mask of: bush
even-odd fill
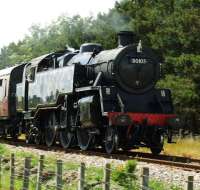
[[[135,172],[137,164],[135,160],[128,160],[125,165],[120,165],[114,169],[114,171],[112,173],[112,178],[117,184],[121,186],[125,189],[136,189],[136,182],[137,176],[136,178]]]

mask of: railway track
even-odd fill
[[[132,160],[134,159],[138,161],[169,166],[179,168],[190,171],[193,170],[197,172],[200,172],[200,160],[187,157],[176,156],[168,155],[152,155],[151,153],[147,153],[130,151],[118,151],[117,153],[108,155],[110,154],[105,153],[102,149],[98,149],[94,151],[83,151],[76,148],[64,150],[63,148],[57,145],[54,146],[49,148],[43,145],[27,144],[22,140],[18,140],[14,142],[8,139],[4,140],[1,139],[0,142],[1,143],[17,146],[19,146],[37,149],[45,151],[59,152],[68,153],[74,153],[78,155],[79,154],[89,156],[99,156],[110,159],[109,158],[121,160]]]

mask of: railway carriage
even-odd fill
[[[23,116],[19,113],[22,113],[22,110],[19,110],[19,106],[16,100],[17,93],[21,93],[17,90],[17,85],[21,83],[23,79],[23,71],[25,64],[21,64],[16,66],[4,69],[0,71],[0,135],[4,137],[8,135],[14,138],[16,138],[19,133],[21,133],[22,128],[19,124],[23,119],[22,120]]]
[[[3,121],[4,114],[7,114],[6,122],[10,129],[14,129],[15,133],[8,132],[7,127],[2,125],[0,130],[2,135],[6,135],[17,136],[21,133],[26,133],[26,143],[45,143],[50,146],[59,141],[64,148],[74,147],[78,145],[82,150],[86,150],[100,146],[104,146],[107,153],[111,153],[121,148],[127,150],[144,146],[149,147],[153,154],[159,154],[163,148],[163,143],[164,135],[167,131],[169,141],[171,138],[171,130],[176,119],[173,109],[171,94],[169,89],[159,89],[155,88],[156,83],[160,78],[160,63],[152,49],[147,47],[142,47],[141,42],[135,44],[133,32],[124,31],[119,33],[119,44],[117,48],[109,50],[104,50],[100,44],[91,43],[82,45],[79,51],[72,52],[68,50],[48,54],[32,60],[30,62],[8,69],[7,74],[3,76],[4,69],[0,73],[0,82],[2,77],[4,78],[2,84],[0,107],[1,124]],[[6,94],[5,99],[3,94]]]

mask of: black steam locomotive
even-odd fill
[[[101,45],[90,43],[82,45],[79,51],[71,51],[67,50],[48,54],[37,58],[25,63],[6,69],[0,71],[0,132],[1,136],[9,136],[16,139],[21,133],[25,134],[27,143],[45,143],[50,146],[59,141],[64,148],[74,147],[78,145],[83,150],[103,146],[108,154],[120,148],[126,150],[143,146],[149,147],[153,154],[159,154],[163,148],[164,133],[167,131],[168,139],[171,140],[171,134],[172,124],[176,117],[173,113],[173,108],[170,90],[166,89],[156,89],[155,86],[160,77],[160,63],[151,49],[146,47],[142,47],[141,42],[134,44],[134,36],[132,32],[124,31],[118,34],[119,46],[115,49],[107,50],[103,50]]]

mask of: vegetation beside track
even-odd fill
[[[16,173],[15,180],[15,190],[21,189],[23,180],[24,160],[25,157],[31,157],[31,167],[30,190],[35,190],[36,184],[37,164],[38,166],[39,157],[33,152],[22,150],[9,149],[6,145],[0,143],[0,154],[2,157],[2,182],[3,190],[9,189],[10,183],[10,167],[9,158],[11,153],[15,153],[15,169]],[[130,189],[139,190],[140,188],[139,182],[141,177],[137,176],[136,170],[137,162],[132,160],[120,165],[116,166],[112,166],[111,177],[111,189],[115,189],[126,190]],[[63,162],[63,185],[63,189],[73,190],[77,189],[78,179],[78,169],[81,163],[75,163],[73,161],[69,162]],[[45,157],[45,161],[43,175],[43,190],[48,184],[49,190],[55,189],[55,182],[56,176],[51,174],[55,174],[55,169],[56,157],[49,156],[48,153]],[[103,167],[96,167],[90,166],[86,168],[86,190],[93,189],[99,190],[102,189],[101,182],[103,178]],[[181,189],[173,185],[170,187],[166,185],[162,182],[154,181],[150,181],[150,186],[152,190],[181,190]]]
[[[200,138],[191,138],[187,137],[189,138],[185,138],[181,139],[181,138],[174,139],[174,143],[170,144],[166,143],[164,145],[164,149],[161,154],[168,155],[179,156],[191,158],[198,159],[200,159],[200,153],[199,149],[200,145]],[[146,152],[150,153],[150,150],[147,148],[141,148],[135,151],[138,151],[142,152]]]
[[[170,144],[166,144],[163,153],[167,155],[169,154],[171,155],[182,156],[192,158],[200,159],[200,150],[200,138],[195,138],[197,139],[191,138],[185,138],[183,139],[175,139],[176,143]]]

